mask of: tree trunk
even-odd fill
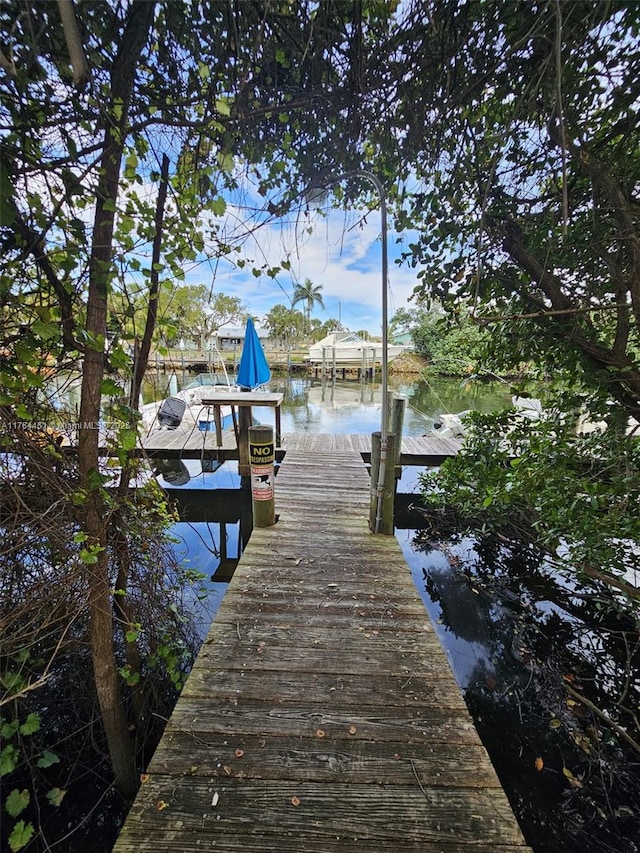
[[[113,66],[111,80],[111,102],[105,109],[104,136],[90,259],[86,325],[87,339],[84,355],[81,395],[78,452],[80,483],[85,494],[84,512],[87,549],[96,548],[95,561],[87,565],[90,617],[90,639],[96,690],[117,789],[126,800],[132,800],[137,788],[134,746],[128,732],[115,656],[106,528],[108,523],[104,495],[98,474],[98,423],[100,418],[101,388],[104,375],[108,285],[112,272],[112,245],[116,202],[118,195],[120,169],[125,139],[130,98],[137,63],[152,26],[155,3],[135,0],[130,8],[120,47]]]
[[[127,633],[133,630],[136,621],[134,611],[127,596],[130,572],[130,551],[125,529],[126,521],[119,502],[126,500],[133,471],[132,463],[129,458],[123,467],[117,492],[119,503],[114,512],[112,540],[117,566],[117,575],[115,586],[118,593],[114,598],[115,617],[120,621],[124,640],[125,657],[131,673],[139,675],[139,679],[130,689],[136,723],[141,723],[144,714],[143,697],[142,664],[137,641],[127,638]],[[159,270],[163,232],[163,227],[169,176],[169,158],[163,154],[155,217],[155,232],[151,263],[148,309],[143,337],[136,354],[128,406],[133,410],[137,410],[142,384],[147,367],[152,340],[156,325],[159,284]],[[136,430],[136,422],[133,417],[129,428]]]

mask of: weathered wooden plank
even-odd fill
[[[356,630],[364,632],[383,631],[393,631],[404,628],[405,624],[402,617],[392,613],[359,612],[355,614],[348,610],[337,611],[321,610],[307,610],[304,616],[309,627],[322,627],[332,630],[337,639],[339,631],[352,630],[356,621]],[[281,607],[263,607],[258,611],[250,613],[240,604],[235,608],[231,605],[220,609],[216,617],[216,621],[225,621],[239,625],[238,629],[241,633],[243,629],[260,625],[271,625],[282,630],[288,630],[296,626],[297,621]],[[425,615],[420,615],[423,621],[416,624],[416,631],[425,630],[429,618]]]
[[[278,636],[283,644],[292,644],[300,636],[302,641],[309,631],[316,633],[322,632],[325,638],[323,645],[331,649],[336,649],[338,632],[341,632],[340,646],[345,626],[352,628],[353,620],[344,617],[318,618],[308,619],[305,625],[295,622],[287,622],[284,616],[279,619],[274,619],[266,614],[256,617],[225,611],[216,614],[216,624],[238,634],[243,638],[257,635],[265,631],[269,631]],[[345,636],[344,647],[357,644],[360,636],[363,649],[374,643],[383,645],[394,640],[400,631],[406,637],[411,635],[415,644],[421,643],[425,637],[432,635],[433,630],[427,618],[417,626],[412,625],[413,631],[400,621],[361,618],[358,622],[356,629]]]
[[[321,728],[322,737],[299,737],[276,735],[268,738],[242,734],[222,734],[217,736],[194,728],[188,731],[169,728],[147,771],[152,774],[168,774],[213,777],[217,779],[260,779],[337,782],[353,782],[361,784],[414,785],[417,779],[424,786],[483,788],[501,788],[494,770],[487,764],[483,748],[477,743],[443,743],[442,738],[432,743],[407,744],[390,741],[373,742],[360,740],[346,733],[338,740],[328,738]]]
[[[163,838],[176,832],[184,836],[191,833],[207,845],[214,839],[223,845],[227,834],[256,831],[277,836],[295,832],[302,851],[307,838],[341,838],[344,842],[343,849],[376,850],[379,840],[405,839],[416,842],[433,843],[443,838],[457,842],[460,849],[469,844],[478,847],[478,837],[491,844],[523,844],[522,836],[512,819],[508,804],[502,791],[494,789],[419,787],[417,783],[406,786],[392,785],[393,797],[384,796],[385,784],[349,784],[229,779],[220,781],[192,776],[179,778],[155,774],[144,784],[129,816],[130,827],[144,822],[146,831],[137,838],[141,843],[156,827]],[[167,804],[160,811],[157,803]]]
[[[356,738],[372,742],[448,744],[481,744],[470,716],[453,697],[449,708],[434,701],[420,706],[402,706],[398,703],[384,707],[367,706],[359,709],[322,706],[310,706],[301,696],[291,702],[266,702],[253,699],[230,697],[182,696],[170,719],[167,730],[197,731],[201,737],[204,733],[216,733],[224,736],[239,733],[264,737],[313,737],[320,727],[330,739],[351,738],[350,730],[355,724],[357,729]]]
[[[224,851],[224,853],[261,853],[345,853],[350,850],[359,853],[373,853],[358,842],[353,844],[340,837],[325,837],[319,838],[305,837],[303,842],[296,832],[274,836],[268,836],[261,832],[241,833],[234,831],[233,835],[228,835],[221,839],[213,838],[210,842],[210,848],[215,851]],[[153,841],[145,837],[142,830],[131,849],[139,853],[184,853],[188,850],[198,851],[202,850],[202,834],[181,829],[176,833],[164,835],[161,849],[154,845]],[[401,849],[402,853],[460,853],[461,849],[457,842],[416,842],[403,840]],[[480,853],[521,853],[527,849],[521,846],[485,844],[473,847],[468,844],[466,849]],[[376,839],[375,853],[399,853],[398,843],[397,839]]]
[[[247,625],[240,635],[237,622],[231,620],[226,622],[217,618],[202,646],[203,651],[210,646],[221,645],[233,645],[239,641],[256,649],[261,643],[288,646],[314,648],[332,650],[336,648],[335,632],[322,626],[318,628],[305,623],[290,626],[286,631],[268,623],[260,623],[256,625]],[[388,650],[396,652],[414,651],[418,648],[436,652],[440,656],[441,646],[430,623],[424,622],[422,631],[403,630],[404,626],[394,627],[393,631],[382,632],[376,629],[369,631],[354,631],[341,637],[340,648],[360,650],[363,654],[370,650]]]
[[[369,672],[388,675],[403,673],[410,675],[417,672],[436,678],[443,668],[437,650],[437,639],[433,636],[430,649],[425,645],[416,650],[400,652],[386,649],[377,646],[362,650],[354,646],[340,649],[328,654],[327,648],[309,647],[263,642],[257,645],[241,642],[202,647],[193,669],[214,670],[224,669],[260,672],[269,671],[357,674]]]
[[[406,565],[401,566],[384,551],[380,553],[373,550],[357,551],[348,546],[345,553],[332,552],[326,542],[323,551],[321,542],[313,542],[308,550],[296,552],[296,542],[292,539],[289,554],[268,545],[256,546],[246,553],[238,570],[244,579],[260,575],[256,583],[267,583],[270,577],[302,582],[332,584],[352,583],[358,586],[367,584],[373,589],[379,589],[378,584],[386,585],[389,589],[394,589],[397,583],[401,587],[412,586],[415,595],[415,588],[410,571]],[[335,543],[340,547],[344,543]]]
[[[459,694],[452,691],[450,673],[432,671],[427,674],[406,674],[375,676],[371,674],[360,676],[350,674],[324,673],[311,674],[270,670],[268,679],[262,672],[229,670],[211,671],[194,668],[183,690],[183,695],[190,697],[207,697],[225,699],[238,698],[282,703],[294,701],[303,694],[309,707],[318,706],[330,708],[355,707],[354,715],[364,707],[384,707],[398,702],[407,707],[426,707],[436,701],[443,707],[455,707],[466,710]]]
[[[282,578],[279,584],[257,587],[253,585],[241,585],[226,596],[222,606],[226,607],[245,601],[249,602],[253,610],[260,610],[263,606],[272,605],[279,609],[295,607],[301,619],[303,611],[320,609],[341,611],[347,609],[363,615],[373,612],[387,615],[391,613],[408,615],[412,613],[419,616],[423,615],[424,607],[415,595],[411,596],[408,590],[401,590],[397,597],[379,590],[374,592],[365,584],[358,589],[355,584],[343,585],[335,590],[328,591],[313,583],[287,583]]]

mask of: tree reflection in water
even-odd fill
[[[597,584],[572,585],[552,572],[542,556],[529,546],[496,538],[434,540],[432,533],[419,530],[405,552],[480,733],[529,843],[537,853],[636,853],[640,848],[640,753],[623,733],[639,745],[638,699],[639,637],[634,618],[614,613],[610,592]]]

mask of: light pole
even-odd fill
[[[386,478],[389,420],[388,408],[388,300],[387,296],[388,274],[387,221],[387,211],[384,187],[376,175],[367,170],[354,170],[339,175],[333,178],[323,180],[323,184],[327,186],[352,177],[361,177],[373,184],[379,196],[381,219],[382,265],[382,301],[381,305],[382,321],[382,357],[381,361],[382,379],[382,403],[381,426],[380,455],[376,488],[376,511],[373,532],[379,533],[382,514],[385,478]]]

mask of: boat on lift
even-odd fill
[[[356,333],[344,331],[332,332],[323,339],[310,346],[307,359],[310,365],[316,365],[335,360],[340,366],[351,367],[361,366],[363,360],[377,364],[382,361],[382,343],[378,341],[364,341]],[[411,346],[390,344],[387,347],[387,355],[389,362],[400,354],[413,350]]]

